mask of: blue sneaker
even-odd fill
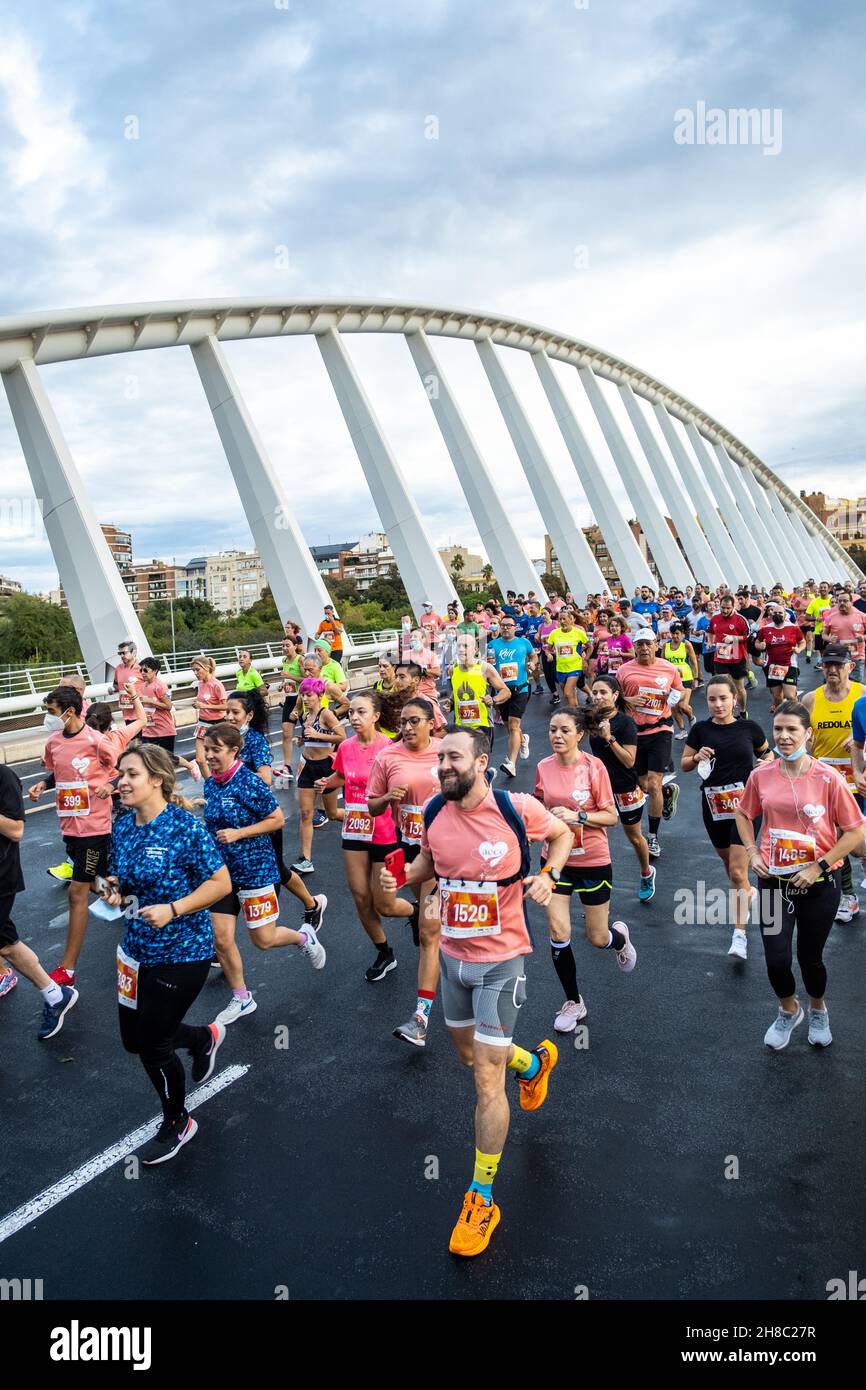
[[[829,1024],[829,1016],[827,1010],[816,1010],[810,1007],[809,1014],[808,1042],[814,1046],[827,1047],[833,1042]]]
[[[47,1040],[53,1037],[62,1029],[65,1013],[77,1003],[79,996],[77,989],[67,986],[61,986],[62,996],[61,1001],[54,1005],[44,1004],[42,1022],[38,1031],[37,1035],[40,1040]]]
[[[639,893],[638,895],[641,902],[648,902],[653,898],[656,890],[656,871],[655,867],[651,866],[647,875],[640,874]]]
[[[312,822],[313,828],[316,829],[321,828],[329,823],[329,818],[324,812],[317,810],[313,812]]]

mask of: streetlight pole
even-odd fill
[[[174,594],[170,589],[169,594],[171,625],[173,662],[173,668],[176,668],[176,644],[175,631],[174,608]],[[172,585],[176,584],[176,557],[173,557]]]

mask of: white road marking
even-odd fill
[[[152,1136],[162,1116],[156,1116],[71,1172],[5,1217],[0,1222],[0,1243],[37,1219],[124,1158]],[[186,1104],[188,1110],[193,1110],[213,1097],[249,1071],[249,1065],[233,1064],[188,1095]]]

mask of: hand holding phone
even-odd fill
[[[405,854],[401,847],[385,855],[384,863],[385,869],[394,879],[396,888],[404,886],[407,881],[406,877]]]

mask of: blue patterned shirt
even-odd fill
[[[228,781],[218,783],[211,777],[204,784],[204,822],[212,837],[221,829],[247,827],[265,820],[278,806],[270,789],[256,773],[241,765]],[[257,888],[280,883],[278,866],[269,834],[260,834],[228,844],[219,844],[218,848],[229,868],[234,888]]]
[[[262,766],[271,766],[273,761],[269,740],[262,734],[252,729],[247,729],[244,735],[239,755],[241,762],[254,773]]]
[[[133,812],[118,817],[112,833],[112,872],[118,877],[123,895],[137,898],[140,907],[171,903],[194,892],[223,865],[223,857],[211,837],[194,815],[170,802],[153,821],[138,826]],[[122,943],[123,951],[145,966],[211,960],[213,953],[213,934],[209,910],[203,910],[173,919],[163,928],[152,928],[140,917],[130,917]]]

